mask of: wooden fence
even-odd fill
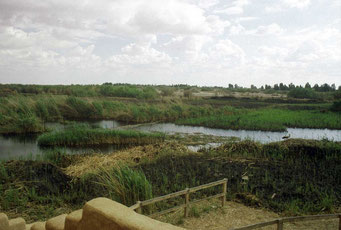
[[[222,206],[224,206],[226,201],[227,183],[227,179],[224,179],[217,181],[191,188],[187,188],[184,190],[173,193],[159,197],[154,198],[149,200],[142,201],[138,201],[135,205],[131,206],[130,208],[141,214],[142,214],[142,207],[153,204],[157,202],[163,201],[169,199],[180,196],[184,196],[184,204],[159,212],[151,214],[150,216],[155,216],[165,214],[176,210],[182,208],[184,208],[184,216],[187,217],[189,213],[189,211],[190,205],[205,200],[213,198],[221,198],[222,202]],[[212,187],[217,186],[219,185],[223,186],[222,187],[222,193],[221,193],[201,199],[200,200],[190,201],[190,194],[196,192],[200,190],[206,189]]]
[[[284,229],[283,226],[284,223],[289,223],[303,221],[327,219],[330,219],[339,218],[339,228],[337,229],[341,230],[341,213],[337,214],[334,214],[318,215],[305,216],[293,217],[281,218],[266,222],[263,222],[247,226],[239,228],[235,228],[231,230],[250,230],[268,226],[273,225],[277,225],[277,230],[282,230]]]

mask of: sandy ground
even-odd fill
[[[187,218],[183,218],[183,210],[180,210],[175,213],[156,218],[156,219],[183,227],[187,229],[206,230],[226,230],[249,225],[261,222],[273,220],[279,218],[279,215],[273,212],[260,208],[252,208],[236,202],[227,202],[224,208],[220,208],[220,202],[216,201],[211,202],[204,202],[198,205],[196,209],[198,213],[194,215],[192,209],[192,216]],[[288,224],[284,224],[284,230],[338,230],[338,219],[331,219],[333,220],[320,221],[310,221]],[[261,228],[258,229],[267,230],[277,229],[276,225],[267,227]]]

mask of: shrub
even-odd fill
[[[331,105],[331,110],[335,112],[341,112],[341,100],[337,101],[334,101],[332,107]]]
[[[291,90],[290,90],[288,94],[288,97],[297,98],[299,98],[304,99],[302,98],[311,99],[317,99],[317,95],[312,89],[300,88],[296,88]]]

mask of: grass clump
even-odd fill
[[[130,206],[134,204],[138,201],[141,201],[150,199],[153,197],[152,192],[152,186],[146,178],[143,172],[131,169],[127,166],[119,166],[108,169],[102,169],[98,174],[98,179],[97,183],[104,187],[108,193],[108,197],[125,205]]]
[[[145,133],[137,131],[129,130],[112,130],[100,128],[91,128],[86,125],[75,125],[67,129],[49,133],[43,134],[38,137],[38,145],[43,146],[89,146],[106,144],[125,145],[139,145],[156,143],[164,141],[165,135],[160,133]]]

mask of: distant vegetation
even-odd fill
[[[297,88],[290,90],[288,94],[289,97],[298,98],[300,98],[305,99],[303,98],[310,99],[317,99],[318,97],[317,93],[313,90],[309,88],[310,89],[302,88]]]
[[[50,86],[34,85],[0,85],[0,133],[24,133],[45,132],[45,122],[87,119],[111,119],[131,123],[160,122],[176,122],[185,124],[200,125],[230,129],[270,130],[283,130],[287,127],[304,127],[339,128],[339,125],[333,126],[338,122],[334,113],[340,113],[340,90],[334,84],[330,85],[326,84],[312,86],[308,83],[304,86],[286,85],[282,83],[273,86],[267,85],[258,88],[253,85],[249,89],[230,84],[226,87],[201,87],[185,85],[161,86],[152,86],[105,83],[101,85],[71,85],[67,86],[59,85]],[[267,124],[268,115],[273,113],[272,108],[279,107],[280,103],[284,109],[307,110],[315,110],[308,113],[303,112],[299,114],[284,112],[285,116],[281,114],[274,114],[285,118],[285,122],[279,119],[271,118]],[[255,109],[264,108],[269,110],[226,113],[226,107]],[[305,115],[312,116],[313,121],[306,121],[311,118],[303,119]]]

